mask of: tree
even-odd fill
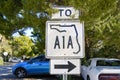
[[[43,45],[42,46],[40,49],[42,52],[45,48],[45,23],[49,18],[54,11],[52,8],[52,6],[57,5],[68,6],[72,6],[79,10],[80,10],[80,21],[84,21],[85,27],[85,39],[86,45],[85,43],[86,53],[86,57],[88,58],[93,57],[93,54],[91,53],[97,53],[98,51],[103,48],[107,46],[108,49],[108,46],[113,46],[111,45],[115,44],[116,49],[119,50],[119,48],[118,44],[120,42],[119,38],[115,39],[116,37],[113,36],[119,36],[120,30],[119,32],[120,21],[119,16],[120,18],[120,0],[68,0],[70,1],[66,0],[1,0],[0,3],[0,33],[3,34],[7,35],[7,36],[14,31],[24,27],[28,27],[28,26],[32,27],[36,30],[35,32],[39,33],[41,40],[40,44],[38,43],[39,46]],[[99,48],[99,45],[98,47],[100,41],[102,43],[100,44],[102,47]],[[110,41],[110,39],[114,39],[114,41]],[[118,43],[116,43],[117,40]],[[117,35],[116,33],[117,30]],[[8,31],[9,29],[9,33]],[[100,49],[98,50],[98,48]]]
[[[92,53],[95,53],[99,51],[100,49],[97,51],[95,50],[99,48],[98,44],[102,46],[101,48],[105,50],[103,51],[101,52],[103,53],[107,50],[108,52],[109,53],[111,53],[109,49],[109,47],[107,47],[107,49],[106,48],[106,46],[111,46],[116,45],[113,47],[119,47],[119,45],[118,45],[120,41],[120,39],[119,38],[115,38],[115,36],[119,36],[119,31],[120,21],[119,16],[120,18],[120,0],[96,0],[98,1],[94,0],[89,0],[85,1],[81,0],[70,0],[73,2],[70,2],[72,6],[73,5],[76,8],[80,10],[81,12],[80,20],[83,21],[84,21],[85,25],[85,39],[86,45],[85,43],[86,55],[87,59],[94,56],[93,55]],[[115,49],[118,50],[119,50],[119,48]],[[98,43],[101,42],[101,44]],[[115,41],[110,41],[113,40]],[[103,55],[104,57],[104,54],[102,54]],[[115,51],[114,53],[116,53]]]
[[[0,32],[1,34],[5,34],[5,37],[7,35],[11,35],[12,33],[18,26],[15,25],[15,22],[16,16],[20,10],[22,6],[22,3],[21,5],[20,0],[0,0]]]
[[[31,27],[35,28],[34,29],[34,30],[38,30],[41,36],[41,40],[43,40],[39,43],[43,45],[38,45],[43,47],[40,48],[40,52],[43,52],[43,49],[45,49],[45,23],[48,17],[46,11],[47,13],[47,9],[49,12],[49,3],[47,1],[43,0],[25,0],[27,1],[21,0],[3,0],[5,1],[1,1],[0,10],[0,15],[1,13],[0,20],[0,33],[6,35],[6,37],[12,36],[11,35],[12,33],[17,31],[18,30],[22,28]]]
[[[6,39],[5,36],[0,34],[0,56],[3,55],[3,52],[8,52],[10,56],[12,54],[12,50],[10,45],[9,44],[9,40]]]
[[[32,41],[29,37],[25,36],[22,36],[18,37],[14,37],[11,43],[10,44],[12,45],[13,53],[14,56],[19,56],[19,57],[24,55],[27,56],[33,56],[34,54],[32,51],[32,47],[33,49],[34,45]]]
[[[35,38],[33,41],[34,42],[36,47],[35,52],[40,53],[45,53],[45,27],[44,29],[45,23],[42,30],[40,30],[36,28],[35,27],[34,32],[31,33],[33,34],[32,37]]]
[[[46,10],[49,9],[49,4],[44,0],[24,0],[26,1],[22,0],[1,0],[0,3],[0,33],[2,34],[6,34],[4,35],[9,36],[11,35],[13,31],[20,29],[24,27],[30,27],[28,26],[35,27],[43,26],[42,24],[46,22],[44,22],[46,19],[45,14],[44,17],[45,18],[39,17],[38,19],[37,13],[40,13],[40,15],[43,15],[42,13],[45,13]]]

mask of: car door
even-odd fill
[[[31,74],[38,74],[40,72],[38,70],[40,65],[39,61],[40,61],[39,57],[35,57],[37,58],[34,58],[29,61],[28,62],[26,66],[25,66],[27,70],[28,73]]]
[[[31,74],[36,74],[47,73],[49,66],[49,61],[45,61],[45,57],[44,56],[41,56],[37,57],[33,59],[29,62],[28,63],[27,67],[26,65],[28,73]]]
[[[40,65],[38,70],[40,74],[41,73],[48,74],[49,72],[50,67],[49,69],[50,64],[49,66],[49,60],[45,58],[42,60],[40,60],[39,65]]]

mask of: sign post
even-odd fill
[[[67,74],[63,74],[63,80],[67,80]]]
[[[83,58],[84,56],[84,27],[83,23],[80,23],[79,18],[79,11],[75,9],[72,7],[52,7],[58,11],[52,15],[51,20],[46,22],[46,57],[50,59],[50,73],[53,74],[62,74],[63,76],[63,80],[67,80],[67,75],[70,74],[80,74],[80,58]]]

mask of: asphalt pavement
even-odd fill
[[[0,80],[59,80],[56,76],[46,75],[41,75],[33,76],[29,76],[26,78],[22,78],[20,79],[16,77],[12,74],[12,66],[16,64],[17,63],[11,63],[7,62],[9,63],[4,63],[4,65],[0,66]]]
[[[16,64],[17,63],[12,63],[6,62],[8,63],[4,63],[4,65],[0,66],[0,80],[62,80],[62,76],[48,75],[38,75],[34,76],[36,75],[32,76],[34,75],[29,76],[26,78],[22,78],[20,79],[16,77],[12,74],[12,66]],[[68,80],[81,80],[80,77],[72,76],[73,77],[68,77]]]

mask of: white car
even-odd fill
[[[17,63],[22,61],[20,60],[22,59],[20,59],[16,57],[11,57],[10,59],[9,57],[9,62]]]
[[[85,64],[81,66],[81,74],[84,80],[120,80],[120,60],[119,59],[115,59],[101,58],[92,58],[88,60]]]

